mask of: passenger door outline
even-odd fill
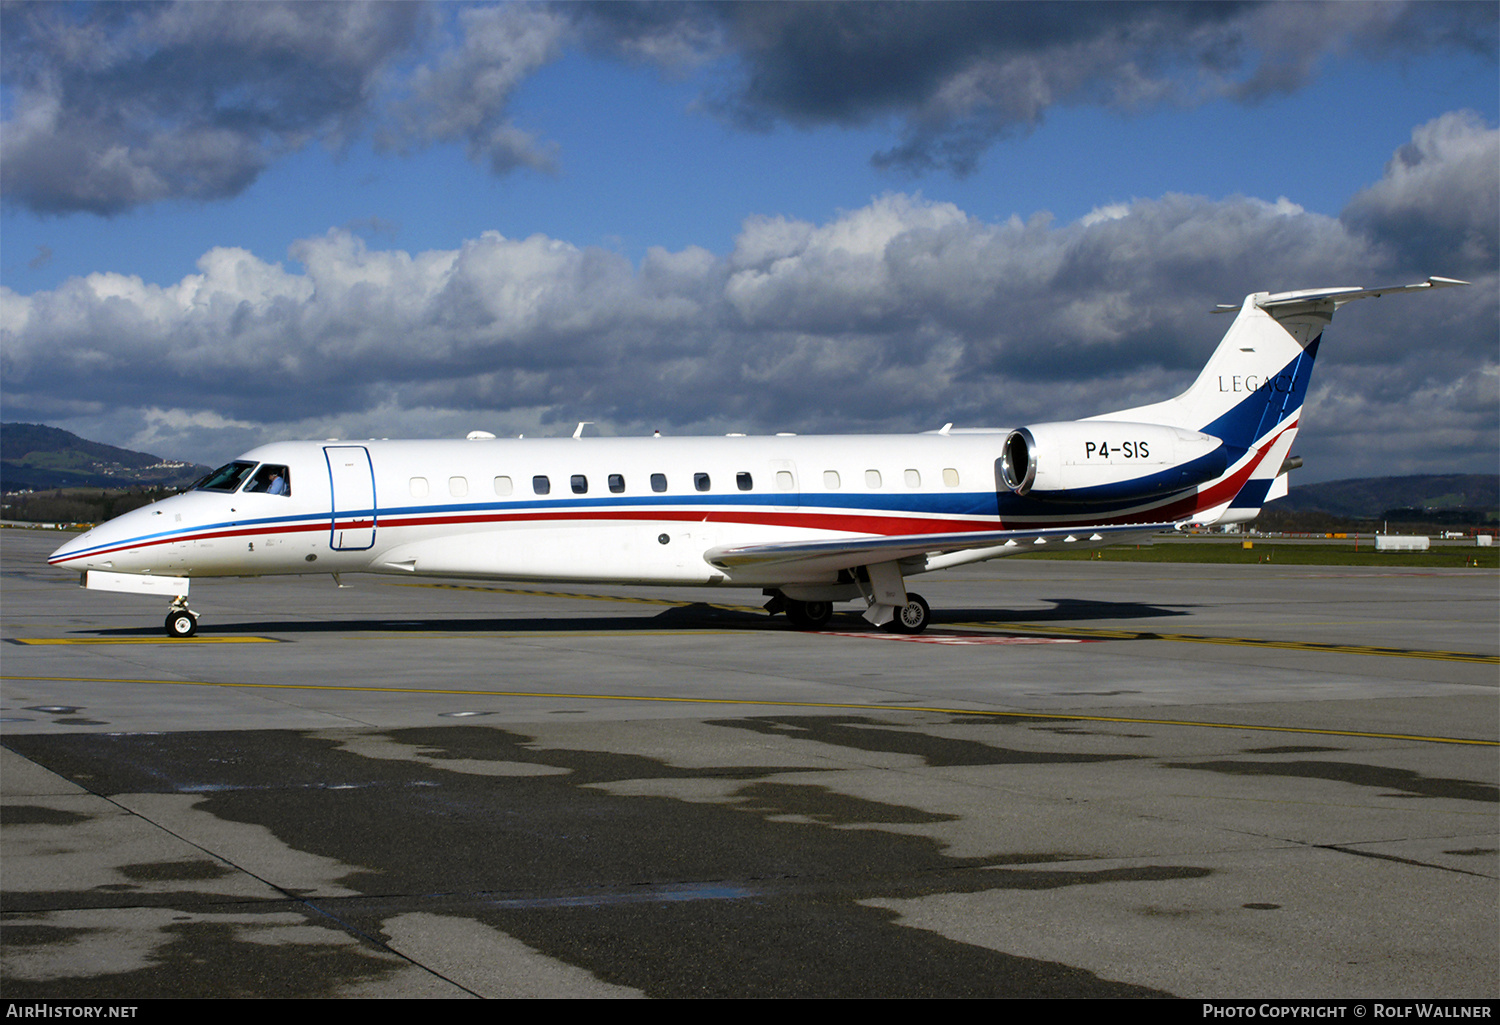
[[[377,523],[377,508],[373,466],[367,449],[363,446],[324,446],[325,458],[329,469],[330,489],[330,548],[336,551],[362,551],[373,548]]]

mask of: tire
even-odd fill
[[[905,634],[919,634],[926,629],[930,621],[930,608],[926,600],[916,593],[908,592],[906,604],[896,609],[895,618],[886,626],[891,632]]]
[[[196,615],[188,611],[183,610],[170,612],[165,621],[165,631],[169,637],[178,638],[192,637],[197,631],[198,621]]]
[[[785,613],[790,623],[799,630],[816,630],[824,628],[828,623],[833,613],[832,601],[814,601],[806,602],[787,599]]]

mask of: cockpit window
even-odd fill
[[[253,492],[289,496],[291,492],[289,472],[287,466],[271,464],[262,464],[245,488],[246,493]]]
[[[236,461],[219,468],[200,480],[194,489],[219,492],[234,492],[254,468],[256,464],[251,462]]]

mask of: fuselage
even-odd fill
[[[834,580],[829,570],[714,566],[703,555],[716,548],[779,542],[1181,519],[1213,504],[1213,496],[1185,494],[1082,508],[1025,499],[996,482],[1004,431],[881,436],[511,439],[276,443],[240,456],[224,479],[137,510],[94,528],[60,548],[49,561],[69,568],[179,577],[364,572],[538,580],[753,586]],[[284,470],[286,494],[260,491],[276,470]]]

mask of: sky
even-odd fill
[[[1189,384],[1229,325],[1208,311],[1254,291],[1463,278],[1473,287],[1350,305],[1326,334],[1297,445],[1303,482],[1404,473],[1495,472],[1500,462],[1500,43],[1495,3],[773,3],[0,3],[0,415],[163,456],[217,464],[267,440],[568,434],[584,419],[600,434],[862,433],[1007,426],[1075,418],[1165,398]]]

